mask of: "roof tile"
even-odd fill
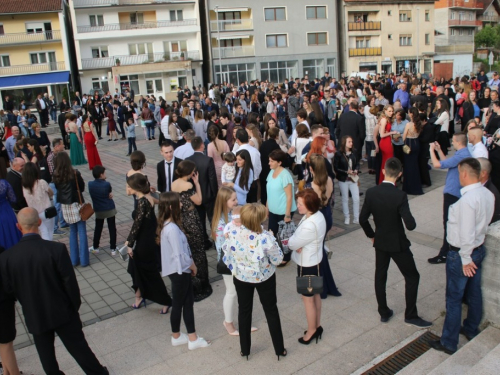
[[[0,0],[0,14],[9,14],[30,13],[39,12],[56,11],[60,11],[62,8],[62,0]]]

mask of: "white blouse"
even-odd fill
[[[445,131],[448,132],[449,126],[449,115],[448,111],[443,111],[436,121],[435,120],[435,125],[441,125],[441,131]]]
[[[291,250],[293,250],[291,258],[298,266],[308,267],[315,266],[321,262],[323,255],[323,243],[326,233],[326,222],[322,213],[319,211],[307,218],[303,217],[293,235],[289,240],[288,245]],[[298,248],[302,248],[301,253],[297,253]]]

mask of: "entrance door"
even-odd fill
[[[183,76],[185,77],[178,77],[179,85],[179,86],[183,91],[184,89],[187,84],[187,77]]]
[[[222,76],[221,77],[221,73],[216,73],[216,81],[217,83],[230,82],[229,77],[229,73],[227,72],[222,72]]]
[[[155,97],[162,96],[164,97],[163,84],[163,82],[161,78],[157,78],[159,79],[152,79],[146,80],[146,84],[147,92],[148,95],[155,95]]]

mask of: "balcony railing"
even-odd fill
[[[369,47],[365,48],[350,48],[349,51],[349,57],[366,56],[378,56],[382,55],[382,47]]]
[[[348,25],[348,31],[360,31],[377,30],[381,30],[381,22],[379,21],[369,21],[367,22],[349,22]]]
[[[239,20],[227,20],[211,21],[211,31],[215,31],[215,32],[219,31],[223,32],[226,31],[253,30],[253,19],[241,19]]]
[[[454,19],[456,20],[449,20],[448,26],[449,25],[450,27],[457,26],[463,27],[466,26],[471,27],[482,26],[482,24],[481,20],[463,20],[457,19],[459,20]]]
[[[28,44],[33,43],[52,42],[61,40],[61,34],[59,30],[51,30],[49,31],[44,31],[40,33],[10,33],[0,35],[0,45],[9,45]]]
[[[195,25],[197,24],[197,19],[186,19],[181,21],[161,21],[138,23],[126,23],[110,24],[99,26],[93,26],[89,25],[79,26],[77,28],[78,33],[83,33],[100,32],[122,30],[130,30],[147,29],[158,28],[175,27]]]
[[[76,8],[83,8],[99,6],[106,6],[127,5],[140,5],[144,4],[167,3],[171,3],[173,0],[73,0],[74,6]]]
[[[435,45],[435,50],[436,54],[455,54],[466,53],[473,54],[474,52],[474,45],[475,44],[472,43],[468,44],[462,44],[440,45]]]
[[[493,22],[495,23],[499,22],[499,17],[494,15],[483,15],[478,17],[482,22]]]
[[[451,35],[447,36],[443,35],[438,35],[440,36],[435,36],[435,45],[438,46],[445,46],[453,44],[474,44],[474,36],[472,35],[453,36]]]
[[[228,58],[232,58],[250,56],[255,56],[255,50],[254,46],[241,46],[237,47],[221,47],[219,55],[219,47],[212,47],[213,53],[214,58]]]
[[[448,0],[448,3],[449,7],[460,8],[477,9],[481,9],[481,8],[480,4],[477,4],[476,0]]]
[[[174,61],[196,60],[200,60],[200,54],[198,50],[194,51],[174,52],[157,53],[134,55],[122,55],[109,57],[99,58],[82,59],[82,69],[84,70],[105,68],[109,68],[114,66],[129,65],[134,65],[165,62]]]
[[[66,66],[65,62],[50,62],[46,63],[38,64],[20,65],[16,65],[7,67],[0,67],[0,76],[9,75],[27,74],[34,73],[43,73],[53,71],[61,71],[66,70]]]

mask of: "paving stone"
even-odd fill
[[[85,301],[91,305],[91,304],[102,300],[101,296],[100,296],[95,292],[84,296]]]
[[[103,297],[103,299],[107,304],[111,306],[112,305],[124,301],[116,294],[114,293]]]
[[[106,289],[104,289],[100,291],[98,291],[98,294],[102,297],[107,296],[111,294],[115,294],[115,292],[108,286],[107,285]]]
[[[98,309],[102,308],[103,307],[107,306],[106,302],[103,300],[101,300],[90,304],[90,306],[94,312]]]
[[[109,287],[106,282],[102,281],[100,281],[92,284],[92,288],[97,291],[103,290],[109,288]]]

